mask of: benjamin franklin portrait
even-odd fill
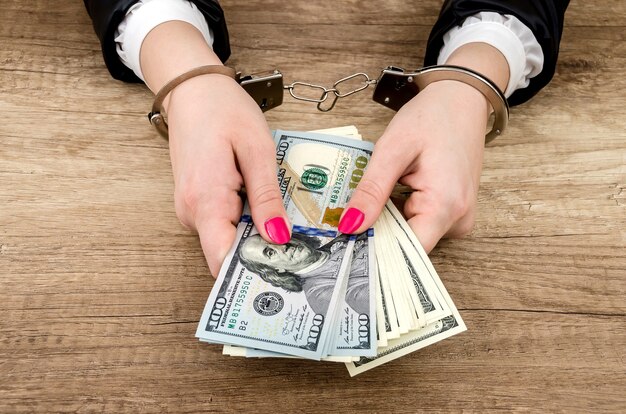
[[[239,249],[239,259],[243,266],[274,286],[293,292],[304,292],[313,311],[318,314],[326,314],[336,282],[337,274],[350,236],[341,235],[322,246],[317,238],[301,234],[294,233],[289,243],[282,245],[268,243],[259,234],[248,237]],[[346,298],[348,305],[359,314],[369,312],[369,284],[367,234],[358,235],[353,251]]]

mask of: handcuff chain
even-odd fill
[[[344,98],[364,90],[368,88],[371,85],[376,83],[377,79],[371,79],[366,73],[358,72],[336,81],[331,88],[326,88],[325,86],[321,85],[298,81],[293,82],[290,84],[283,87],[285,89],[289,90],[290,95],[296,100],[317,103],[317,109],[323,112],[327,112],[334,108],[335,104],[339,98]],[[321,91],[321,96],[317,99],[304,96],[297,94],[294,90],[298,86]],[[359,86],[342,93],[338,87],[341,84],[358,77],[362,77],[363,81]],[[330,92],[334,95],[331,102],[330,106],[326,107],[322,107],[322,103],[328,100]]]
[[[283,86],[283,76],[277,69],[268,75],[249,75],[243,77],[233,69],[220,65],[206,65],[195,68],[180,75],[169,81],[156,94],[152,109],[148,115],[149,122],[164,136],[168,136],[167,116],[162,102],[174,88],[187,80],[197,76],[208,74],[219,74],[233,78],[248,93],[263,112],[276,107],[283,103],[284,89],[288,89],[294,99],[317,103],[318,110],[326,112],[331,110],[338,99],[352,95],[366,89],[372,84],[376,85],[372,98],[376,102],[396,111],[400,109],[431,83],[441,81],[455,81],[467,84],[483,94],[494,110],[494,123],[486,137],[486,144],[503,132],[507,125],[509,117],[509,107],[505,96],[495,83],[481,74],[468,68],[451,65],[439,65],[426,67],[408,73],[399,67],[389,66],[381,71],[380,77],[374,80],[361,71],[335,81],[332,88],[304,82],[294,82],[287,86]],[[294,93],[294,88],[299,85],[323,91],[319,99],[314,99]],[[339,85],[357,77],[364,79],[359,86],[345,92],[340,91]],[[330,91],[333,93],[332,102],[326,107],[320,106],[328,99]]]

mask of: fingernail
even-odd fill
[[[360,227],[364,220],[364,213],[358,209],[354,208],[349,208],[341,219],[338,228],[339,232],[348,234],[353,232]]]
[[[279,244],[283,244],[287,243],[290,239],[290,235],[289,230],[285,221],[283,217],[276,217],[269,219],[264,223],[265,229],[268,235],[273,242]]]

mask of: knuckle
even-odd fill
[[[447,206],[450,217],[454,223],[473,213],[475,207],[476,201],[472,191],[470,191],[466,188],[461,186],[457,191],[450,191],[440,195],[442,203]]]
[[[441,220],[448,223],[469,222],[467,231],[471,231],[476,202],[471,193],[464,191],[451,191],[448,187],[447,189],[435,190],[421,194],[421,198],[409,198],[405,204],[404,209],[408,216],[412,216],[418,214],[424,214],[433,217],[437,217]]]
[[[266,183],[254,188],[250,195],[250,203],[257,207],[270,204],[282,202],[282,198],[279,190],[276,184],[272,183]]]
[[[200,198],[197,193],[188,186],[185,186],[181,188],[177,187],[175,190],[175,209],[177,217],[183,226],[188,228],[193,226],[193,216]]]
[[[233,142],[237,152],[242,155],[252,157],[261,156],[274,153],[275,147],[274,141],[269,134],[257,134],[253,135],[245,134],[236,134],[233,138]],[[247,131],[253,131],[259,128],[257,125],[251,124],[242,130]]]
[[[467,215],[471,208],[471,202],[465,197],[454,197],[450,202],[450,212],[453,219],[459,219]]]
[[[424,204],[418,202],[417,199],[416,194],[411,194],[408,199],[404,202],[403,209],[404,212],[407,217],[413,217],[419,214],[421,210],[420,206]]]
[[[453,237],[460,238],[466,237],[472,232],[474,225],[474,217],[468,217],[460,222],[456,225],[453,233]]]
[[[376,143],[374,152],[379,154],[382,153],[388,154],[393,156],[393,159],[399,162],[408,164],[412,160],[414,160],[421,151],[420,141],[412,134],[408,133],[397,134],[393,132],[385,131],[385,132]]]
[[[175,201],[175,210],[176,216],[181,224],[181,225],[187,229],[191,229],[192,227],[192,223],[186,210],[176,198]]]
[[[183,186],[179,189],[176,189],[175,196],[175,206],[177,216],[183,225],[187,227],[193,227],[199,221],[207,219],[228,207],[237,205],[238,199],[237,194],[223,187],[213,187],[210,191],[204,190],[199,192],[195,186]]]
[[[197,210],[199,204],[201,204],[201,200],[207,197],[206,193],[201,192],[197,190],[197,186],[188,183],[176,188],[175,193],[175,200],[176,206],[180,209],[182,213],[193,216]]]
[[[376,182],[370,179],[362,179],[358,185],[358,190],[361,196],[368,199],[372,202],[377,203],[381,203],[385,201],[387,197],[385,192],[380,185]]]

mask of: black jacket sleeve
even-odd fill
[[[554,75],[563,27],[564,15],[570,0],[445,0],[438,20],[432,30],[428,42],[425,58],[425,66],[435,65],[440,51],[443,45],[443,37],[450,29],[461,24],[467,17],[483,11],[488,11],[515,16],[531,30],[542,49],[544,56],[544,63],[542,72],[531,79],[528,87],[516,91],[508,100],[510,105],[517,105],[525,102],[535,95],[538,91],[548,84]]]
[[[128,9],[138,0],[84,0],[88,13],[92,20],[95,31],[100,40],[105,63],[111,74],[116,79],[131,82],[140,82],[139,78],[121,62],[117,53],[114,39],[116,29],[124,18]],[[217,0],[192,0],[204,16],[213,32],[214,38],[213,49],[219,58],[224,62],[229,58],[230,52],[229,38],[223,12]]]

